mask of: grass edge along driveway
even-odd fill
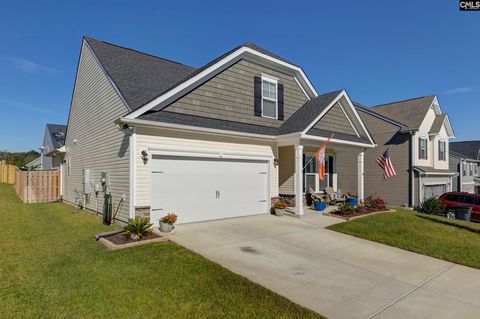
[[[238,275],[174,243],[157,243],[116,251],[108,251],[93,239],[93,234],[112,229],[102,225],[100,219],[89,213],[74,213],[73,208],[65,204],[24,204],[19,201],[10,185],[0,184],[0,216],[2,223],[0,238],[0,318],[211,318],[322,318],[317,314],[302,307],[277,294]]]
[[[477,223],[471,225],[472,230],[465,229],[452,225],[437,222],[431,219],[438,219],[442,221],[443,217],[425,218],[430,216],[395,207],[395,212],[373,215],[342,223],[333,225],[326,228],[335,231],[407,250],[467,266],[480,269],[480,233],[472,231],[478,227]],[[461,224],[464,226],[471,223],[456,221],[454,223]]]

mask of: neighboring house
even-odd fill
[[[370,194],[375,193],[383,197],[392,205],[416,206],[420,202],[427,198],[441,194],[452,189],[452,180],[456,173],[449,170],[449,139],[455,136],[447,114],[442,112],[436,96],[427,96],[370,107],[366,107],[360,104],[355,104],[363,121],[368,128],[378,146],[374,149],[367,150],[365,154],[365,193]],[[388,149],[397,175],[384,180],[382,170],[374,160]],[[351,179],[340,179],[339,186],[347,191],[354,180],[354,174],[343,174]]]
[[[26,164],[25,163],[25,167],[29,169],[30,170],[37,170],[41,169],[42,158],[41,156],[37,158]]]
[[[66,125],[54,124],[47,124],[45,130],[44,138],[43,143],[41,147],[40,165],[38,169],[45,170],[49,170],[53,169],[60,168],[63,162],[63,150],[65,143]]]
[[[155,224],[161,216],[171,212],[178,213],[178,223],[269,213],[272,199],[282,196],[300,199],[293,209],[298,216],[303,214],[304,191],[310,187],[319,190],[328,185],[338,188],[346,166],[354,184],[348,186],[364,198],[364,151],[376,145],[345,90],[319,95],[300,67],[256,45],[248,43],[227,52],[199,69],[90,38],[83,38],[68,124],[64,172],[65,200],[73,203],[79,190],[87,189],[87,208],[95,209],[97,202],[93,197],[92,187],[100,190],[96,196],[103,197],[105,191],[111,192],[116,218],[121,221],[140,216],[149,216]],[[334,133],[327,150],[327,177],[322,182],[318,177],[318,169],[313,161],[303,169],[313,152]]]
[[[458,176],[453,179],[453,191],[466,192],[480,194],[480,141],[465,141],[461,142],[450,142],[450,170],[458,172]]]

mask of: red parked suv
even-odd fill
[[[480,195],[476,194],[457,192],[448,192],[440,196],[440,200],[442,204],[444,204],[447,208],[447,217],[451,218],[455,218],[455,212],[454,208],[461,207],[473,207],[472,209],[471,220],[480,222]]]

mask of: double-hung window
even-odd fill
[[[277,85],[277,80],[263,76],[262,77],[262,116],[265,117],[277,119],[278,117],[278,108]]]
[[[446,161],[446,142],[444,141],[439,141],[439,148],[438,152],[439,156],[439,161]]]
[[[428,151],[428,142],[427,138],[423,137],[420,137],[419,140],[419,159],[428,159],[427,153]]]

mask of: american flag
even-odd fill
[[[389,177],[396,175],[396,172],[394,167],[391,161],[389,153],[389,152],[388,148],[384,153],[375,160],[378,165],[383,169],[384,173],[384,179],[386,179]]]

